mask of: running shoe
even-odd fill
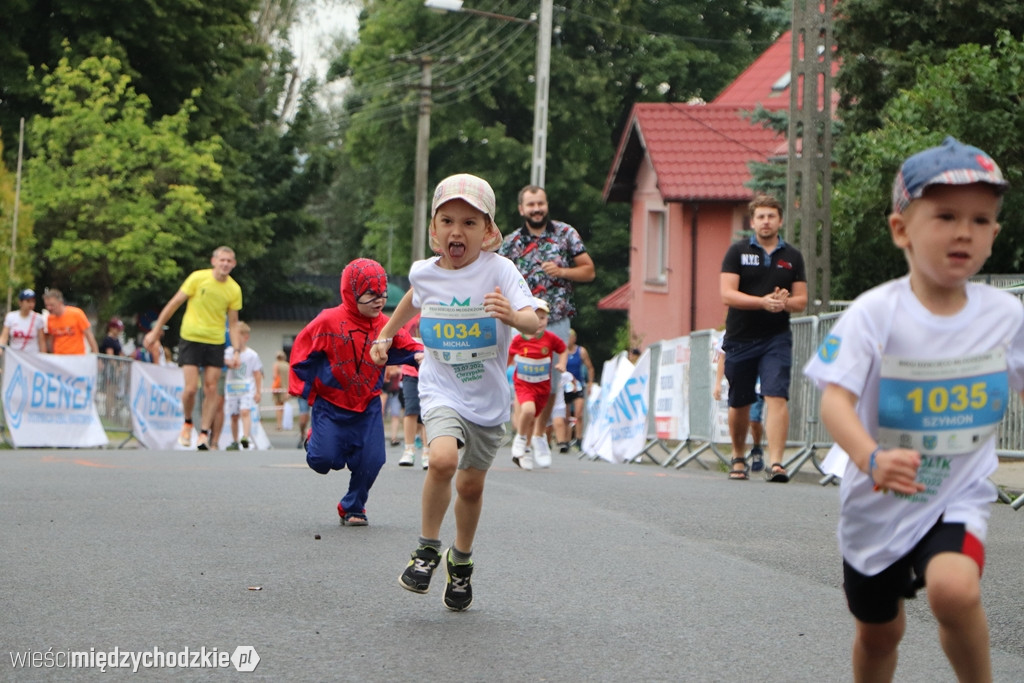
[[[399,579],[400,585],[407,590],[423,594],[428,592],[432,574],[440,560],[440,555],[435,548],[427,546],[419,546],[411,555],[411,559]]]
[[[550,468],[552,460],[550,446],[545,436],[534,436],[531,441],[531,449],[533,456],[533,460],[536,466],[540,468]]]
[[[178,444],[185,448],[191,447],[192,434],[193,428],[191,424],[184,424],[178,438]]]
[[[452,560],[452,551],[450,547],[445,554],[446,584],[443,601],[446,608],[452,611],[463,611],[469,608],[472,603],[471,577],[473,572],[473,564],[472,560],[464,564],[455,564]]]
[[[406,467],[414,466],[415,461],[415,448],[406,447],[398,463],[399,466]]]

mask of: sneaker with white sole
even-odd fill
[[[446,608],[452,611],[463,611],[469,608],[472,603],[471,577],[473,572],[473,564],[472,560],[464,564],[457,564],[452,561],[452,550],[450,547],[445,553],[446,584],[443,601]]]
[[[423,594],[428,592],[432,574],[440,560],[440,554],[435,548],[427,546],[420,546],[412,553],[411,558],[399,580],[400,585],[407,590]]]
[[[184,424],[178,438],[179,445],[186,448],[191,447],[193,427],[191,424]]]
[[[550,447],[546,437],[534,435],[531,441],[531,448],[535,465],[540,468],[550,468],[552,460]]]
[[[421,456],[421,465],[423,470],[427,470],[429,467],[429,449],[425,447],[422,451]]]
[[[524,467],[521,463],[528,449],[528,443],[526,437],[522,435],[517,435],[513,440],[511,447],[512,460],[518,467]]]
[[[415,449],[410,447],[406,447],[398,463],[399,466],[406,467],[413,466],[415,461]]]

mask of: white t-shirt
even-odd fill
[[[436,257],[413,263],[409,277],[414,293],[412,302],[420,311],[420,335],[426,348],[419,372],[419,390],[421,410],[424,415],[433,407],[443,405],[453,409],[470,422],[485,427],[501,425],[508,421],[510,405],[506,377],[507,357],[513,330],[483,311],[484,295],[500,287],[502,294],[509,299],[513,311],[533,306],[533,297],[523,277],[511,261],[492,252],[482,252],[477,260],[465,267],[455,270],[441,268]]]
[[[985,285],[968,283],[965,308],[950,317],[931,314],[912,293],[908,276],[879,286],[859,296],[837,323],[803,371],[821,389],[833,383],[859,396],[856,414],[882,447],[913,447],[923,455],[917,478],[928,489],[912,496],[874,491],[874,483],[835,445],[828,458],[843,465],[840,495],[839,543],[843,558],[862,574],[875,575],[908,553],[938,520],[963,524],[983,542],[995,490],[988,478],[996,469],[995,432],[1011,392],[1024,390],[1024,307],[1015,297]]]
[[[240,354],[241,363],[238,368],[227,368],[225,375],[225,396],[234,396],[255,395],[254,373],[263,370],[262,364],[257,352],[248,346]],[[225,362],[231,360],[235,354],[234,348],[229,346],[225,350]]]
[[[9,347],[19,351],[31,353],[39,353],[38,333],[45,330],[46,321],[42,315],[33,311],[27,316],[23,317],[19,310],[6,313],[4,324],[10,331],[8,343]]]

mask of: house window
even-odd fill
[[[647,213],[646,238],[645,280],[649,283],[665,284],[667,280],[667,226],[666,213],[661,210],[652,210]]]

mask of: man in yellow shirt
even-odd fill
[[[74,355],[82,355],[86,353],[86,343],[93,354],[98,352],[98,344],[91,329],[91,324],[81,308],[64,304],[63,293],[57,289],[46,289],[44,293],[44,304],[49,313],[46,330],[47,347],[55,354]]]
[[[213,437],[211,433],[217,408],[218,385],[225,360],[225,319],[227,323],[231,345],[239,349],[238,313],[242,307],[241,287],[229,276],[236,263],[234,251],[230,247],[222,246],[214,250],[211,260],[212,269],[196,270],[188,276],[178,291],[165,306],[143,340],[147,348],[157,341],[159,331],[181,305],[188,302],[181,326],[178,363],[184,371],[184,390],[182,397],[184,424],[178,441],[182,446],[190,446],[193,426],[192,415],[198,390],[200,369],[202,367],[204,396],[200,432],[197,443],[198,450],[208,450]],[[226,363],[230,367],[237,367],[238,355]]]

